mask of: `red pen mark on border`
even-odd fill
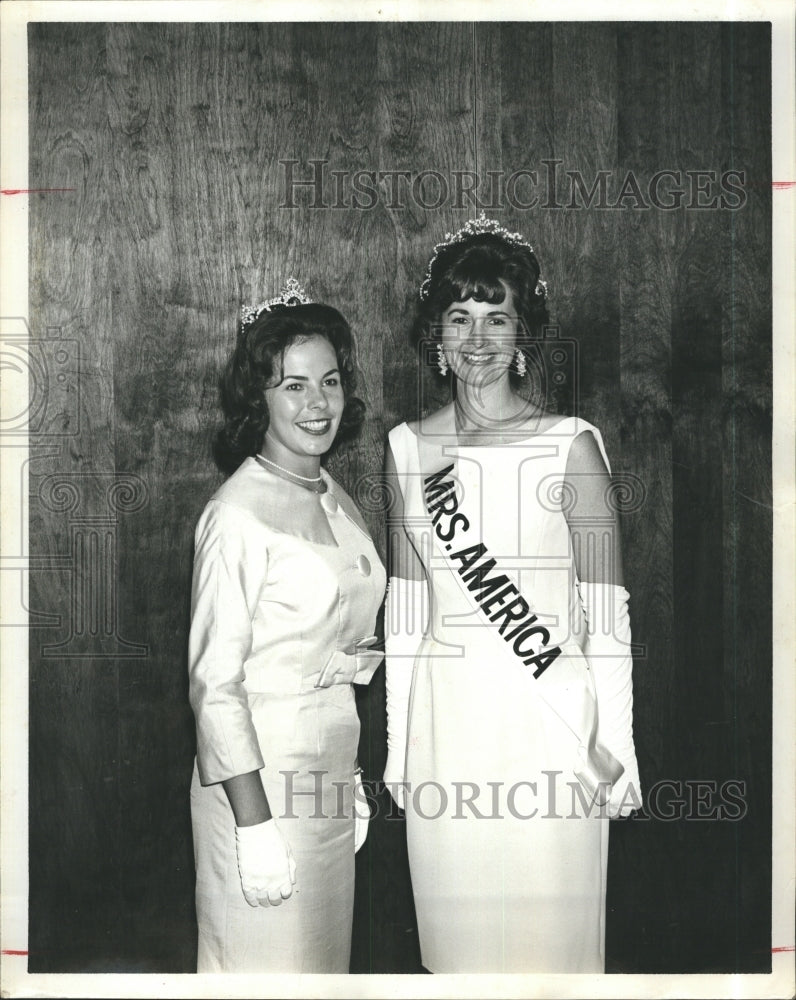
[[[13,956],[27,956],[29,951],[21,950],[7,950],[3,949],[1,953],[2,955]]]
[[[48,193],[69,192],[73,192],[77,189],[71,188],[54,188],[52,189],[0,189],[0,194],[7,195],[29,194],[36,193]]]
[[[772,188],[777,189],[787,189],[796,186],[796,181],[772,181]]]
[[[782,953],[793,952],[796,950],[796,946],[783,946],[779,947],[774,947],[771,949],[772,953]]]

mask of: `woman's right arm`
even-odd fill
[[[202,785],[218,783],[259,771],[264,764],[252,719],[246,690],[244,665],[252,648],[252,623],[267,570],[266,561],[258,545],[258,559],[250,559],[251,535],[258,527],[234,507],[219,501],[211,501],[200,519],[196,533],[189,646],[189,694],[196,721],[197,735],[197,764]]]
[[[235,776],[226,780],[222,784],[233,812],[236,826],[241,827],[248,827],[270,820],[272,816],[258,771],[253,771],[248,773]]]
[[[264,764],[244,685],[246,664],[253,642],[252,624],[267,572],[267,545],[256,543],[257,524],[224,502],[212,501],[204,511],[196,532],[189,653],[189,692],[197,728],[197,765],[202,785],[222,783],[235,819],[234,834],[243,896],[251,906],[278,905],[290,896],[297,876],[290,848],[272,818],[259,772]],[[258,555],[251,559],[252,548]]]

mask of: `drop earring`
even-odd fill
[[[515,357],[514,359],[517,373],[520,377],[524,377],[527,369],[525,356],[521,349],[518,346],[515,350]]]
[[[448,371],[448,366],[446,357],[442,345],[438,343],[437,347],[438,357],[437,363],[440,374],[443,376],[447,375]]]

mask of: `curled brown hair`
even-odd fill
[[[418,311],[413,330],[413,337],[417,348],[440,338],[439,317],[452,303],[472,299],[497,304],[505,299],[504,283],[511,290],[518,318],[517,345],[527,354],[549,320],[544,287],[539,281],[540,267],[534,252],[526,246],[514,245],[494,233],[480,233],[446,246],[434,260],[429,277],[428,292]]]
[[[263,312],[252,322],[241,329],[236,346],[221,378],[221,395],[226,422],[217,435],[214,449],[216,460],[225,471],[234,471],[246,457],[256,454],[261,448],[270,418],[265,393],[266,388],[283,376],[284,352],[293,344],[316,336],[325,338],[335,350],[345,401],[345,406],[333,447],[356,436],[364,419],[365,404],[353,395],[356,385],[353,336],[346,320],[335,308],[318,303],[290,306],[278,306]]]

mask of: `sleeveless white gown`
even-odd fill
[[[608,820],[584,801],[572,770],[577,760],[577,737],[535,692],[533,674],[494,627],[487,627],[456,571],[474,544],[483,543],[496,562],[491,574],[506,573],[554,636],[582,648],[585,632],[569,530],[562,508],[567,499],[561,487],[571,443],[581,431],[593,434],[605,458],[600,431],[582,419],[566,418],[545,431],[508,445],[425,449],[412,429],[402,423],[389,434],[404,504],[404,528],[422,561],[429,584],[430,624],[415,662],[409,713],[406,779],[409,784],[406,814],[409,856],[423,965],[434,973],[603,972]],[[466,515],[467,527],[447,513],[434,523],[428,513],[428,475],[452,464],[459,494],[457,511]]]

